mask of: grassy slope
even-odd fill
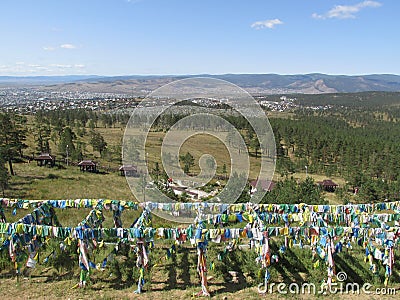
[[[121,283],[106,271],[102,273],[96,271],[93,275],[93,286],[85,291],[69,289],[77,282],[79,276],[77,267],[70,271],[57,270],[49,266],[39,265],[32,275],[32,279],[16,284],[15,280],[8,277],[10,266],[0,269],[3,276],[0,286],[0,291],[16,299],[36,298],[58,298],[87,299],[95,297],[107,299],[148,299],[152,298],[169,299],[186,299],[199,290],[199,281],[195,271],[196,259],[196,251],[187,244],[179,250],[175,261],[159,259],[165,256],[165,251],[170,245],[162,241],[156,241],[156,248],[152,250],[152,261],[158,263],[147,276],[146,290],[152,291],[139,297],[133,294],[136,283],[127,277]],[[88,197],[95,198],[133,199],[125,179],[115,174],[106,175],[82,173],[74,166],[64,170],[41,168],[32,163],[14,164],[18,175],[15,177],[13,193],[19,193],[27,198],[45,199],[80,198]],[[257,284],[263,279],[257,279],[255,275],[247,277],[245,273],[256,269],[253,252],[239,251],[229,256],[222,262],[218,262],[217,253],[225,248],[223,244],[218,245],[212,244],[209,249],[208,260],[216,263],[216,270],[210,270],[208,275],[213,277],[210,281],[210,290],[214,299],[222,299],[226,296],[230,299],[258,299]],[[288,251],[278,264],[271,268],[272,282],[295,282],[302,281],[313,282],[318,286],[321,279],[326,277],[326,271],[324,266],[316,270],[312,269],[311,250],[300,250],[295,248]],[[348,254],[343,252],[336,258],[337,272],[345,271],[351,280],[358,282],[370,282],[376,286],[381,286],[381,282],[371,276],[368,266],[363,260],[363,250],[357,246]],[[75,226],[89,213],[88,209],[57,210],[57,214],[63,226]],[[138,216],[140,212],[126,211],[123,214],[123,222],[126,227]],[[5,210],[8,221],[15,221],[30,211],[19,208],[16,216],[12,216],[10,208]],[[231,270],[237,271],[241,274],[239,284],[233,284],[225,273]],[[398,287],[400,262],[397,258],[391,285]],[[112,214],[106,210],[104,227],[112,227]],[[157,226],[172,226],[177,225],[155,218],[153,224]],[[278,248],[283,242],[276,239],[272,245],[273,252],[277,253]],[[57,179],[48,179],[49,174],[55,175]],[[42,259],[51,250],[47,249],[42,255]],[[106,253],[100,253],[99,262]],[[337,295],[328,298],[338,299]],[[278,297],[275,293],[271,299]],[[381,267],[380,274],[384,273]]]
[[[38,167],[34,161],[30,163],[22,163],[14,164],[15,171],[17,175],[11,179],[11,185],[12,189],[7,193],[11,197],[31,199],[64,199],[87,198],[106,198],[126,200],[135,200],[124,177],[119,175],[119,173],[100,174],[96,174],[85,172],[80,172],[79,167],[74,166],[70,166],[65,169]]]
[[[129,280],[116,284],[109,275],[98,273],[93,275],[94,281],[92,288],[84,291],[70,289],[77,281],[78,269],[68,273],[44,266],[38,266],[31,280],[24,280],[16,286],[15,279],[8,279],[3,269],[4,280],[0,283],[0,291],[16,299],[35,298],[91,298],[96,297],[108,299],[114,298],[167,299],[186,299],[199,290],[199,281],[195,270],[196,258],[194,249],[187,245],[178,252],[176,261],[163,261],[153,268],[150,282],[145,287],[152,292],[139,296],[132,295],[136,284]],[[27,199],[102,198],[134,200],[125,178],[115,173],[101,174],[81,173],[77,167],[69,167],[64,169],[37,167],[34,162],[14,164],[17,175],[11,179],[12,188],[7,191],[7,196]],[[222,299],[226,296],[230,299],[259,299],[256,286],[258,279],[241,277],[239,284],[230,283],[228,278],[219,272],[225,268],[236,269],[242,273],[247,272],[241,268],[246,265],[254,266],[254,257],[244,257],[246,264],[237,261],[245,254],[234,255],[218,267],[217,251],[223,250],[223,245],[212,245],[209,252],[209,261],[215,261],[217,266],[216,271],[209,271],[209,276],[215,277],[210,282],[210,289],[214,299]],[[314,271],[311,267],[311,254],[309,250],[298,250],[288,251],[285,258],[275,267],[271,271],[273,282],[290,282],[300,279],[318,283],[326,275],[324,269]],[[197,160],[204,153],[216,153],[216,159],[219,166],[226,162],[229,170],[228,154],[219,141],[209,136],[198,136],[187,141],[181,149],[182,153],[190,151]],[[340,268],[352,274],[353,278],[364,280],[370,280],[368,265],[362,262],[362,250],[358,249],[354,253],[356,260],[351,256],[340,255],[344,257],[339,262]],[[90,210],[57,210],[57,214],[63,226],[76,226],[87,214]],[[109,145],[117,145],[123,133],[122,128],[97,128],[103,135]],[[161,145],[159,140],[163,133],[151,133],[149,155],[150,165],[159,158],[157,147]],[[153,262],[165,255],[161,247],[166,248],[170,246],[157,241],[157,248],[153,250]],[[123,222],[126,227],[138,216],[140,212],[124,211]],[[29,211],[19,209],[16,216],[11,216],[11,211],[7,208],[6,213],[9,221],[17,220]],[[157,226],[175,226],[171,222],[167,222],[155,217],[153,224]],[[256,177],[257,165],[255,158],[251,156],[252,170],[251,177]],[[106,211],[105,227],[112,227],[112,215]],[[305,179],[305,173],[294,174],[294,178]],[[309,174],[317,181],[326,178],[322,176]],[[343,180],[339,178],[332,179],[343,185]],[[92,148],[88,145],[86,151],[92,155]],[[34,140],[30,136],[27,144],[32,144]],[[394,274],[395,281],[399,281],[398,273]],[[331,201],[335,204],[335,198],[329,195]],[[279,179],[279,175],[275,174],[274,180]],[[83,139],[88,143],[88,136]]]
[[[11,179],[12,189],[6,192],[8,197],[43,199],[82,198],[107,198],[133,200],[134,199],[124,178],[115,173],[111,173],[106,175],[81,173],[76,167],[70,167],[66,170],[42,168],[37,167],[35,163],[29,164],[15,164],[17,176]],[[215,157],[217,164],[217,174],[222,174],[222,167],[225,163],[229,173],[230,167],[229,153],[221,141],[209,135],[197,135],[188,139],[182,146],[180,153],[190,152],[195,157],[195,165],[190,171],[199,172],[198,160],[204,154],[211,154]],[[164,133],[160,132],[150,132],[146,149],[148,153],[149,168],[153,168],[156,161],[160,162],[161,143]],[[101,133],[110,147],[120,146],[124,131],[122,127],[110,128],[99,128],[94,129]],[[84,138],[78,138],[86,144],[84,156],[88,158],[95,158],[102,166],[115,168],[120,165],[117,161],[109,162],[100,158],[98,152],[94,152],[90,145],[89,128]],[[250,171],[249,178],[256,179],[259,171],[260,161],[254,155],[250,155]],[[28,135],[26,143],[30,148],[24,152],[29,155],[34,146],[34,135]],[[327,193],[326,197],[332,203],[338,203],[334,194]],[[60,160],[61,156],[57,151],[57,145],[50,141],[51,148]],[[326,176],[315,174],[309,174],[316,181],[324,180]],[[305,173],[294,173],[294,177],[301,180],[305,179]],[[332,177],[340,185],[345,184],[342,178]],[[50,173],[56,175],[57,179],[48,179],[47,177]],[[276,172],[273,180],[283,179]],[[32,126],[33,119],[29,116],[28,123]]]
[[[133,269],[133,280],[131,271],[125,269],[122,275],[122,280],[117,280],[114,274],[108,269],[104,271],[94,271],[91,277],[93,282],[87,290],[71,289],[79,279],[78,267],[70,271],[62,270],[58,271],[48,266],[39,265],[32,274],[31,280],[23,280],[18,284],[5,273],[0,284],[0,292],[15,299],[37,298],[90,299],[94,298],[113,299],[188,299],[200,289],[199,280],[196,271],[196,250],[187,244],[183,247],[178,248],[176,256],[165,261],[165,252],[169,245],[160,241],[155,249],[151,250],[151,261],[153,266],[145,275],[146,282],[145,287],[146,292],[140,296],[132,294],[136,287],[137,275]],[[255,252],[247,250],[236,250],[232,253],[228,254],[222,262],[217,260],[217,253],[223,249],[223,245],[212,244],[209,248],[207,262],[214,262],[216,266],[215,270],[209,270],[209,288],[213,299],[260,299],[256,287],[264,279],[257,276],[257,268],[254,262]],[[317,269],[312,268],[312,255],[310,250],[302,250],[293,248],[288,250],[278,263],[270,267],[271,275],[271,282],[276,283],[284,282],[288,284],[295,282],[303,282],[314,283],[318,290],[322,279],[326,278],[326,270],[324,265]],[[343,252],[335,257],[337,272],[344,271],[348,274],[348,282],[367,282],[372,284],[376,287],[382,287],[382,282],[373,276],[368,269],[368,264],[363,261],[362,250],[357,246],[352,250]],[[400,263],[397,261],[390,286],[399,289],[399,273]],[[353,298],[365,297],[365,295],[331,295],[323,297],[328,299]],[[239,275],[239,283],[234,283],[226,271],[237,271]],[[282,240],[273,239],[271,245],[272,252],[276,253]],[[283,298],[301,299],[309,299],[310,295],[287,295]],[[121,268],[132,258],[118,257],[117,260]],[[99,262],[110,250],[106,250],[99,253]],[[265,296],[274,299],[280,298],[275,288],[275,294]],[[367,299],[379,299],[371,295]],[[380,268],[380,275],[383,275],[383,268]],[[255,272],[250,276],[251,271]]]

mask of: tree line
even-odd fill
[[[372,93],[368,96],[355,94],[346,96],[356,99],[361,98],[354,106],[333,105],[330,109],[315,110],[303,108],[296,110],[291,117],[269,119],[275,136],[276,148],[276,171],[287,179],[286,185],[277,187],[291,189],[291,175],[296,172],[304,172],[306,165],[309,173],[323,174],[329,177],[334,175],[344,178],[348,184],[337,192],[345,200],[347,190],[358,188],[360,198],[370,201],[378,201],[386,198],[400,199],[400,148],[398,144],[400,137],[400,128],[397,121],[400,117],[400,109],[396,106],[392,106],[398,94],[392,93],[376,94]],[[68,154],[72,160],[81,160],[87,152],[83,137],[102,158],[121,161],[121,145],[108,145],[103,136],[94,129],[98,127],[106,128],[126,125],[130,116],[124,113],[95,112],[77,109],[70,110],[39,111],[34,116],[33,126],[27,126],[27,118],[16,114],[0,113],[0,187],[3,191],[8,177],[13,174],[12,163],[26,151],[30,154],[50,153],[58,152],[63,158]],[[241,135],[252,155],[259,157],[261,148],[253,129],[245,118],[234,113],[221,113],[221,117],[233,125]],[[158,117],[151,128],[155,131],[165,131],[187,115],[166,113]],[[201,119],[192,118],[187,123],[181,123],[189,129],[223,128],[223,121],[211,118]],[[135,116],[131,126],[139,126],[152,118],[144,114]],[[187,172],[193,165],[191,156],[184,154],[180,158]],[[27,135],[33,135],[35,143],[35,149],[27,149],[25,141]],[[312,101],[316,99],[322,103],[328,99],[327,95],[309,96]],[[234,144],[237,136],[228,133],[226,142]],[[132,145],[130,151],[133,161],[139,156]],[[382,105],[373,105],[379,97],[383,98]],[[50,149],[53,144],[57,149]],[[368,104],[362,106],[363,101]]]

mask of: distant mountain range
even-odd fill
[[[0,76],[0,84],[27,84],[31,85],[40,84],[47,84],[66,83],[73,82],[81,80],[92,80],[96,78],[104,78],[96,75],[66,75],[64,76]]]
[[[161,75],[139,76],[141,75],[108,77],[93,75],[49,76],[25,77],[0,76],[0,85],[35,85],[46,86],[45,89],[71,90],[97,92],[132,93],[144,93],[155,89],[169,82],[180,79],[200,76],[201,77],[211,77],[228,81],[237,85],[252,93],[280,94],[299,93],[310,94],[333,93],[347,93],[371,91],[400,91],[400,76],[389,74],[377,74],[355,76],[316,74],[283,75],[273,74],[235,74],[213,75],[204,74],[198,75]]]

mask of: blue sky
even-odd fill
[[[2,0],[0,4],[0,75],[53,75],[76,74],[118,75],[139,74],[190,74],[261,73],[295,74],[304,73],[351,74],[388,73],[400,74],[400,42],[398,31],[400,27],[400,0],[379,0],[375,1],[353,0],[200,0],[35,0]]]

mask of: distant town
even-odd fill
[[[33,114],[40,110],[45,110],[47,111],[65,109],[82,109],[96,111],[119,111],[133,108],[145,97],[142,95],[131,95],[124,93],[105,93],[82,91],[59,91],[43,89],[42,90],[37,87],[21,86],[9,87],[0,87],[0,107],[5,110],[25,114]],[[270,95],[255,95],[254,97],[259,104],[267,110],[278,112],[290,111],[299,108],[306,108],[316,110],[324,110],[330,108],[330,105],[320,106],[304,106],[297,101],[297,97],[281,96],[277,99],[271,99]],[[210,108],[215,108],[220,102],[213,99],[199,99],[187,99],[195,105]],[[158,105],[163,103],[163,99],[154,99],[153,104]]]

